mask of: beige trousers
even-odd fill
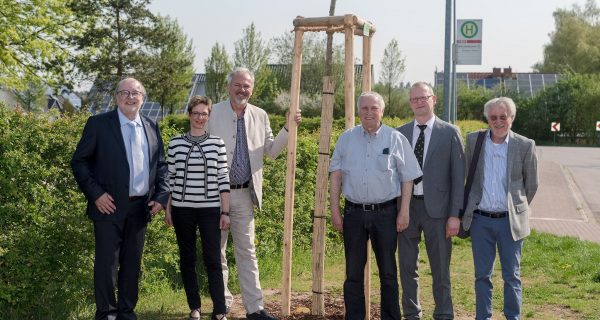
[[[229,271],[226,255],[226,250],[229,232],[231,233],[234,247],[234,253],[238,276],[243,302],[247,313],[250,314],[264,309],[262,291],[259,278],[258,261],[256,255],[255,240],[254,208],[249,187],[244,189],[232,189],[230,197],[230,220],[231,222],[229,230],[222,231],[221,236],[221,257],[223,276],[225,291],[225,301],[227,306],[230,307],[233,301],[233,297],[228,287]]]

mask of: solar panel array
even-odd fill
[[[461,82],[467,85],[468,89],[474,86],[478,86],[490,89],[494,89],[503,82],[505,90],[515,91],[520,94],[532,97],[541,90],[558,82],[560,78],[559,74],[525,73],[513,73],[511,77],[504,78],[500,77],[495,77],[490,73],[457,73],[456,76],[457,83]],[[443,87],[444,75],[443,71],[435,74],[435,86]]]
[[[92,114],[99,114],[113,110],[116,106],[115,96],[113,92],[100,92],[102,93],[95,92],[95,94],[91,93],[90,96],[92,100],[90,110]],[[157,121],[163,118],[163,112],[159,103],[158,102],[150,101],[147,97],[140,110],[141,113],[155,121]]]

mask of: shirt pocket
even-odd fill
[[[383,172],[392,170],[393,167],[392,156],[388,154],[379,154],[377,158],[377,167],[380,171],[384,171]]]

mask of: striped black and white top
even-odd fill
[[[168,146],[168,171],[172,205],[176,207],[190,207],[195,208],[220,207],[220,192],[230,192],[229,178],[225,145],[222,139],[216,136],[207,134],[199,137],[194,137],[187,133],[171,139]]]

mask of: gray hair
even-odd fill
[[[236,74],[244,73],[248,75],[251,78],[253,85],[255,81],[255,77],[253,73],[248,68],[242,67],[237,67],[227,75],[227,82],[228,86],[230,85],[233,78]]]
[[[489,117],[489,112],[492,107],[497,105],[504,106],[508,112],[508,115],[514,120],[516,116],[516,105],[512,99],[508,97],[497,97],[499,98],[494,98],[485,103],[484,108],[483,115],[484,113],[485,118],[489,120],[488,115]]]
[[[358,98],[356,107],[358,112],[360,109],[361,101],[363,97],[373,97],[379,100],[379,106],[382,110],[382,112],[385,108],[385,103],[383,98],[379,93],[372,91],[365,91],[367,92],[362,92],[360,96]]]

